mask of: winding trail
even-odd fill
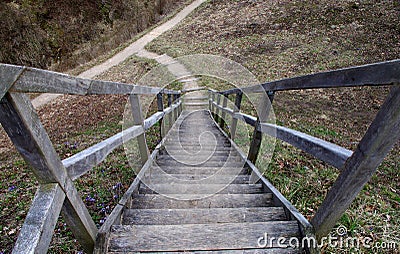
[[[145,50],[145,46],[165,32],[173,28],[203,3],[207,0],[196,0],[183,9],[172,18],[154,29],[136,41],[131,44],[123,50],[104,62],[87,70],[79,75],[77,77],[91,79],[113,67],[118,65],[133,55],[141,57],[155,60],[159,63],[168,66],[168,68],[176,77],[189,76],[190,74],[184,66],[177,62],[171,57],[167,55],[161,55]],[[61,96],[61,94],[43,94],[33,99],[32,103],[35,108],[38,108]],[[192,79],[185,81],[184,89],[197,87],[197,83]]]

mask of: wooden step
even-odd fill
[[[210,152],[199,153],[194,155],[184,152],[183,153],[173,152],[177,155],[170,156],[172,155],[158,155],[156,159],[162,161],[168,161],[166,160],[174,161],[177,159],[184,158],[185,161],[192,161],[194,162],[199,161],[203,161],[203,160],[208,158],[207,162],[208,161],[225,161],[228,159],[231,161],[238,161],[238,162],[242,161],[242,159],[239,154],[228,153],[224,154],[213,154],[210,150]]]
[[[186,106],[192,106],[190,107],[195,106],[202,106],[200,107],[208,106],[209,104],[209,102],[184,102],[183,105]]]
[[[176,198],[167,197],[157,194],[133,194],[132,199],[131,208],[146,209],[177,209],[200,208],[227,208],[250,207],[267,207],[273,205],[271,193],[266,193],[262,194],[217,194],[204,198],[198,199],[199,197],[203,197],[203,195],[195,194],[181,194],[176,196]]]
[[[170,155],[169,152],[171,152],[174,154],[188,154],[188,156],[193,156],[200,155],[200,156],[204,155],[211,154],[214,156],[226,156],[230,155],[235,156],[237,155],[240,156],[240,154],[232,148],[233,149],[223,151],[215,150],[217,151],[211,150],[206,150],[196,151],[193,149],[180,149],[182,148],[173,150],[173,148],[169,148],[169,147],[166,149],[164,149],[160,151],[159,155]]]
[[[215,250],[246,249],[253,249],[260,248],[258,244],[258,239],[267,235],[276,239],[280,237],[285,237],[289,240],[290,237],[299,237],[299,232],[297,223],[293,221],[271,221],[269,222],[241,223],[198,224],[174,225],[120,225],[112,227],[109,243],[109,251],[126,251],[135,252],[146,251],[151,252],[182,251]],[[275,245],[270,247],[276,247],[278,241],[273,241]]]
[[[173,149],[176,151],[183,151],[181,150],[188,151],[194,151],[192,152],[201,151],[206,151],[225,152],[230,152],[234,153],[237,152],[233,147],[229,146],[210,146],[190,145],[180,145],[176,144],[166,143],[167,144],[163,144],[163,149],[164,151],[166,146],[168,150],[169,149]]]
[[[244,163],[232,161],[226,161],[228,162],[222,161],[208,161],[194,165],[188,165],[189,163],[175,161],[173,160],[157,160],[157,165],[161,167],[167,166],[180,167],[192,166],[193,168],[208,167],[220,168],[221,167],[243,167]]]
[[[181,254],[185,254],[189,253],[196,254],[302,254],[306,253],[306,252],[300,249],[285,248],[267,248],[265,249],[250,249],[242,250],[244,249],[236,250],[227,250],[205,251],[179,251],[169,252],[167,253]],[[106,253],[115,254],[125,254],[150,253],[148,252],[140,252],[134,251],[136,252],[118,251],[112,251]],[[164,253],[162,252],[155,252],[158,253]]]
[[[248,184],[250,176],[244,174],[235,176],[232,179],[232,175],[214,175],[212,176],[208,174],[169,174],[167,179],[164,174],[159,174],[153,173],[148,176],[144,177],[142,181],[147,183],[158,184],[166,183],[167,182],[172,184],[177,183],[182,183],[182,181],[189,183],[193,183],[206,182],[210,184],[225,184],[228,180],[232,184]]]
[[[150,175],[153,171],[157,174],[159,174],[161,170],[167,174],[181,174],[202,175],[206,175],[223,174],[230,175],[228,174],[236,175],[240,175],[247,174],[248,170],[242,167],[230,167],[217,166],[219,167],[213,166],[202,166],[196,167],[192,166],[168,165],[158,165],[159,168],[154,168],[154,166],[153,165],[149,170],[151,171],[147,174]]]
[[[169,225],[192,224],[223,223],[236,223],[257,222],[286,220],[286,216],[282,207],[255,207],[253,208],[216,208],[210,209],[206,208],[200,209],[131,209],[125,210],[122,224],[129,225]]]
[[[176,184],[172,183],[156,184],[150,182],[146,182],[146,184],[141,184],[139,189],[139,193],[144,194],[154,194],[158,193],[163,194],[211,194],[217,193],[224,194],[254,194],[263,192],[262,185],[260,184],[189,184],[191,183],[183,184]]]

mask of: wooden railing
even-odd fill
[[[315,232],[318,238],[327,234],[373,174],[391,148],[400,137],[400,60],[387,62],[292,78],[239,89],[234,89],[220,92],[209,90],[209,108],[223,128],[224,119],[227,114],[233,117],[229,127],[231,138],[235,139],[238,121],[243,121],[254,128],[249,154],[241,154],[247,161],[247,165],[252,169],[253,179],[261,179],[266,187],[274,194],[275,201],[283,205],[290,216],[299,221],[304,236]],[[31,68],[0,64],[0,77],[2,81],[0,85],[0,122],[17,149],[32,169],[40,184],[13,251],[15,253],[46,253],[60,212],[86,252],[92,253],[97,238],[101,237],[112,225],[106,221],[100,230],[97,229],[73,182],[105,159],[108,154],[128,140],[137,138],[142,162],[147,167],[150,161],[145,134],[147,130],[166,117],[169,129],[182,111],[181,92],[152,87],[77,78],[57,73]],[[322,88],[362,86],[368,85],[391,85],[393,88],[355,151],[352,151],[301,132],[267,122],[270,104],[277,91]],[[132,110],[133,126],[65,160],[59,158],[26,93],[53,93],[82,95],[99,94],[121,94],[128,95]],[[341,173],[312,220],[310,224],[262,175],[254,165],[257,159],[263,134],[272,135],[338,168]],[[267,97],[262,108],[262,114],[256,118],[242,113],[240,109],[243,95],[267,91]],[[157,95],[158,112],[144,120],[140,104],[140,95]],[[110,216],[118,218],[129,198],[129,189]],[[232,110],[228,106],[228,95],[235,95],[235,106]],[[167,96],[167,104],[163,103]]]
[[[385,62],[321,73],[281,80],[253,86],[222,91],[209,90],[209,103],[210,111],[214,113],[214,119],[222,125],[225,114],[229,114],[232,118],[229,131],[232,139],[235,139],[238,119],[255,128],[254,129],[250,147],[247,157],[249,164],[253,166],[257,159],[263,134],[271,135],[290,144],[315,157],[335,167],[341,171],[339,176],[311,221],[316,236],[318,240],[329,233],[341,216],[350,205],[375,172],[377,168],[400,137],[400,60]],[[279,91],[306,89],[367,86],[384,86],[393,86],[393,87],[369,128],[355,150],[351,151],[347,149],[301,132],[266,122],[265,112],[267,116],[274,96]],[[260,93],[265,91],[270,102],[265,101],[263,108],[264,116],[254,117],[240,112],[242,98],[244,94]],[[235,108],[228,108],[226,101],[229,95],[235,95]],[[296,219],[306,227],[308,222],[299,214]],[[279,198],[290,209],[296,211],[284,197]],[[256,176],[261,177],[260,173],[256,169]]]
[[[147,130],[167,116],[168,129],[178,117],[182,111],[181,92],[153,87],[139,86],[135,85],[77,78],[58,73],[31,68],[10,65],[0,64],[0,122],[19,152],[31,167],[40,184],[14,247],[13,253],[46,253],[48,249],[59,214],[61,213],[71,230],[86,252],[92,253],[98,233],[98,230],[74,185],[73,181],[86,173],[105,159],[107,155],[126,141],[137,138],[142,162],[147,163],[149,156],[145,134]],[[23,93],[53,93],[83,95],[100,94],[114,94],[129,95],[129,97],[134,125],[127,129],[115,135],[64,160],[59,158],[28,96]],[[158,112],[146,119],[143,118],[140,101],[140,95],[153,95],[157,95]],[[163,98],[167,96],[167,104],[165,108]],[[123,199],[118,205],[123,205]]]

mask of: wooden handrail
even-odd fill
[[[313,74],[291,78],[274,81],[252,86],[227,90],[219,92],[225,95],[236,94],[240,92],[249,93],[259,93],[265,91],[281,91],[307,89],[329,88],[346,87],[369,86],[374,86],[391,85],[400,82],[400,59],[395,60],[371,64],[353,67],[330,71]]]
[[[43,253],[47,252],[58,217],[61,212],[71,230],[86,252],[92,253],[97,235],[97,228],[72,182],[100,163],[114,150],[125,142],[137,138],[143,164],[147,165],[150,159],[145,136],[146,131],[167,116],[175,122],[182,110],[182,103],[180,99],[181,91],[175,91],[162,88],[141,86],[121,83],[77,78],[63,74],[44,70],[19,66],[0,64],[0,122],[15,146],[25,160],[31,167],[40,184],[12,253]],[[22,94],[27,92],[42,93],[54,93],[84,95],[95,94],[124,94],[129,95],[134,126],[129,128],[62,161],[57,154],[28,96]],[[148,118],[143,119],[139,95],[158,94],[159,111]],[[163,93],[168,95],[168,107],[164,108],[162,97]]]
[[[270,135],[288,143],[317,158],[341,170],[341,174],[328,194],[312,221],[318,239],[328,234],[331,229],[343,213],[347,209],[363,187],[367,183],[390,150],[400,137],[400,60],[390,61],[320,73],[266,83],[260,85],[221,91],[209,90],[209,99],[210,111],[218,113],[220,111],[231,115],[233,119],[240,120],[253,127],[255,133],[259,132]],[[304,89],[362,86],[383,86],[385,85],[394,86],[362,140],[354,152],[326,141],[298,131],[268,123],[259,123],[257,118],[243,113],[236,109],[232,109],[215,101],[215,95],[227,96],[231,94],[239,95],[269,91],[278,91]],[[236,131],[236,125],[233,130]]]
[[[0,85],[0,99],[4,96],[7,91],[11,92],[26,93],[51,93],[66,94],[81,95],[104,94],[131,94],[146,95],[162,93],[165,94],[180,94],[180,91],[176,91],[155,87],[141,86],[132,84],[79,78],[60,73],[40,69],[4,64],[0,64],[0,77],[2,81]]]

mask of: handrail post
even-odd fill
[[[211,112],[211,115],[214,116],[215,116],[215,104],[214,106],[215,98],[215,92],[213,91],[209,91],[212,93],[210,94],[211,100],[210,98],[211,102],[211,110],[210,108]]]
[[[147,144],[145,135],[144,122],[141,106],[140,100],[137,94],[131,94],[129,98],[132,112],[133,122],[134,125],[139,125],[143,127],[143,134],[139,135],[137,138],[141,160],[142,165],[144,165],[148,159],[150,155],[150,153]]]
[[[179,117],[179,116],[182,112],[183,110],[183,106],[182,102],[181,93],[177,95],[178,101],[180,104],[178,108],[178,115],[177,117]]]
[[[260,123],[266,121],[267,121],[271,108],[270,108],[274,98],[274,92],[272,91],[267,91],[268,99],[263,96],[262,95],[261,101],[262,99],[261,104],[259,116],[257,117],[257,121],[255,125],[252,140],[250,146],[248,157],[248,160],[255,164],[258,156],[261,145],[262,139],[262,133],[259,129]]]
[[[220,120],[220,125],[223,130],[225,122],[226,114],[226,113],[223,109],[222,112]],[[228,95],[221,95],[223,96],[222,107],[225,108],[227,107],[228,97]]]
[[[234,140],[235,140],[236,135],[237,125],[238,120],[235,116],[235,112],[236,113],[240,112],[240,110],[242,99],[243,94],[242,92],[238,92],[236,95],[235,102],[235,106],[233,109],[233,113],[231,127],[230,134],[231,132],[231,139]]]
[[[174,122],[177,120],[179,113],[178,114],[179,109],[177,108],[176,107],[173,111],[173,114]],[[178,102],[178,98],[177,94],[174,94],[173,97],[174,99],[173,100],[174,104],[177,104]]]
[[[208,95],[209,109],[209,110],[212,115],[212,104],[213,106],[212,101],[213,103],[212,98],[212,91],[210,90],[208,90]]]
[[[26,220],[20,234],[26,237],[23,239],[19,238],[16,245],[16,253],[19,249],[30,250],[36,253],[46,253],[51,239],[51,231],[47,227],[53,227],[56,223],[60,209],[65,220],[70,227],[74,235],[78,240],[87,253],[93,252],[97,232],[97,228],[90,215],[67,172],[61,160],[57,154],[52,143],[28,97],[24,94],[17,93],[13,94],[7,93],[0,103],[0,120],[1,124],[13,143],[24,159],[31,166],[32,170],[43,188],[42,194],[50,198],[55,198],[45,206],[49,207],[45,211],[43,206],[39,206],[30,210],[27,219],[34,217],[36,221]],[[58,204],[62,202],[62,206]]]
[[[161,92],[157,94],[157,104],[158,112],[162,112],[164,111],[163,98],[163,93]],[[161,139],[165,136],[165,131],[163,126],[164,122],[162,117],[160,120],[160,129],[159,131]]]
[[[168,131],[170,130],[173,124],[172,121],[172,116],[173,112],[171,110],[170,114],[169,112],[167,117],[168,125]],[[172,96],[173,95],[169,94],[167,96],[167,104],[170,109],[172,106]]]
[[[311,221],[315,229],[317,239],[319,240],[324,236],[328,234],[345,211],[351,204],[358,194],[373,175],[385,157],[400,138],[400,84],[393,88],[362,139],[351,157],[346,162],[343,170],[328,193],[322,204]]]
[[[218,124],[220,118],[219,114],[220,110],[218,106],[220,106],[221,100],[221,95],[218,93],[216,93],[217,99],[217,106],[215,112],[215,120]]]

